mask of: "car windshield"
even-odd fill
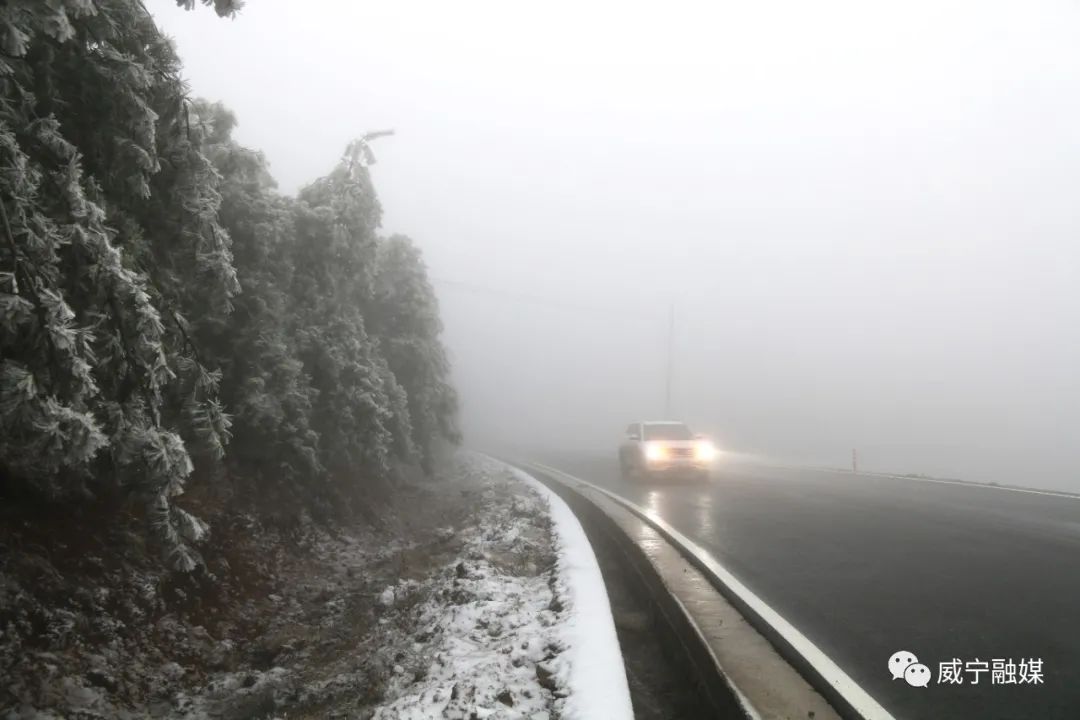
[[[644,440],[667,440],[672,441],[685,440],[689,440],[693,438],[691,431],[686,425],[679,423],[665,423],[661,424],[644,424]]]

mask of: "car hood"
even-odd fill
[[[646,444],[656,444],[671,448],[694,448],[699,443],[704,441],[700,440],[646,440]]]

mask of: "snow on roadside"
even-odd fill
[[[397,620],[386,616],[387,641],[403,651],[372,718],[376,720],[420,720],[424,718],[514,720],[629,720],[633,715],[622,659],[603,581],[593,552],[579,523],[564,502],[528,475],[486,456],[468,455],[461,458],[465,471],[485,486],[477,505],[474,525],[462,532],[463,550],[459,561],[447,564],[421,585],[388,587],[380,600],[396,608]]]
[[[548,504],[555,531],[558,575],[556,590],[569,614],[557,630],[567,649],[557,661],[569,693],[561,709],[561,718],[629,720],[633,715],[627,679],[606,589],[594,552],[580,523],[570,508],[557,494],[522,470],[511,468],[513,474],[534,489]]]

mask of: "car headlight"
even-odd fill
[[[695,444],[694,451],[695,460],[702,462],[710,462],[714,461],[718,452],[716,448],[711,442],[702,441]]]
[[[645,459],[650,462],[656,462],[665,459],[667,455],[667,450],[663,445],[652,443],[645,445]]]

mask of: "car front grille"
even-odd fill
[[[693,456],[693,448],[672,448],[670,451],[670,456],[674,458],[685,458]]]

